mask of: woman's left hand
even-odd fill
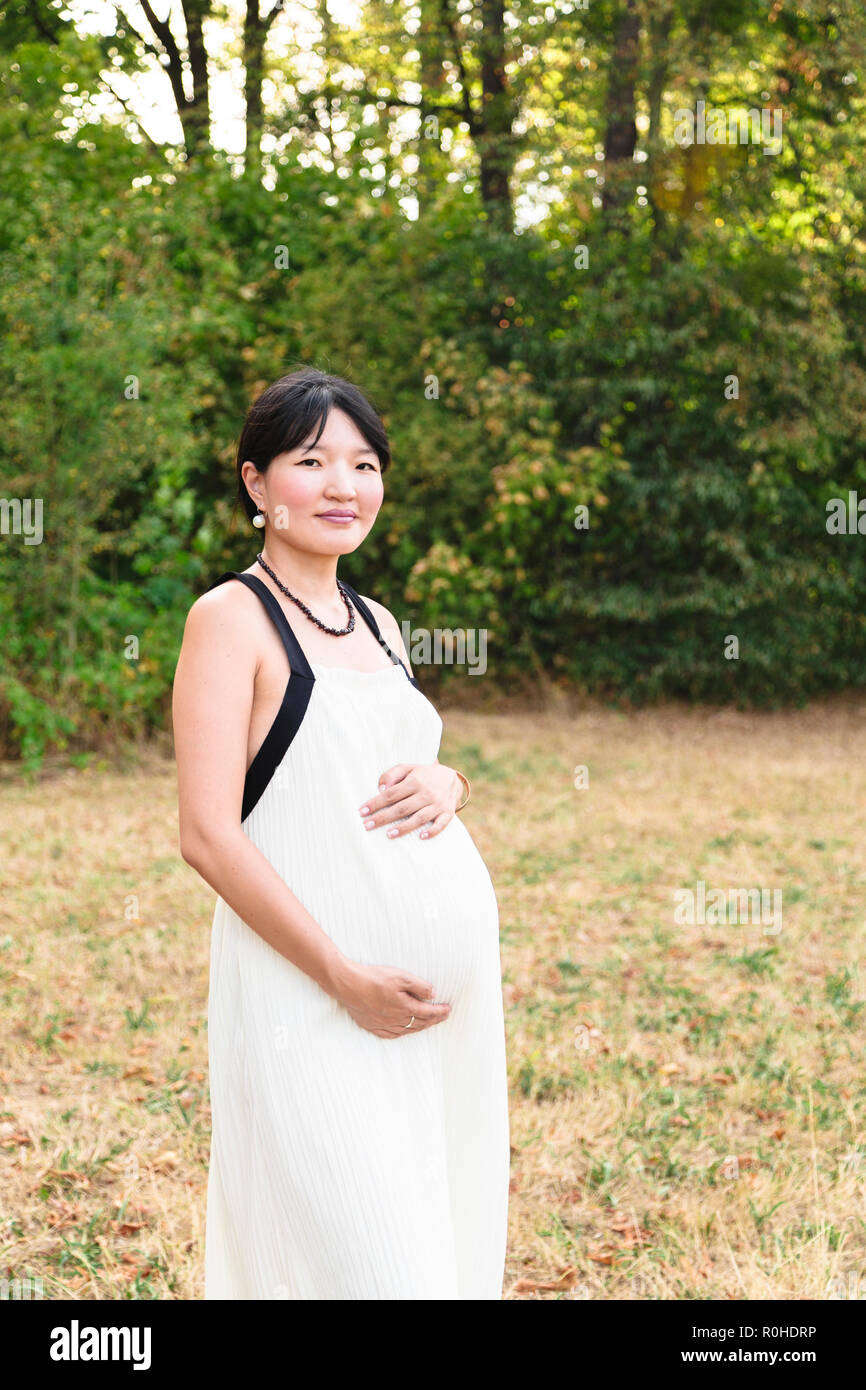
[[[453,817],[462,795],[463,785],[455,770],[437,762],[430,765],[398,764],[387,770],[380,779],[380,792],[359,808],[366,827],[370,829],[391,823],[404,816],[410,817],[398,825],[392,825],[386,833],[393,838],[423,826],[420,838],[428,838],[439,833]]]

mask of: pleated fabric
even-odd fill
[[[218,897],[212,925],[208,1022],[212,1133],[206,1221],[205,1299],[500,1300],[505,1256],[509,1169],[509,1127],[497,901],[490,875],[465,825],[456,815],[439,835],[423,841],[418,829],[389,840],[384,826],[367,831],[357,808],[376,793],[380,773],[395,764],[436,762],[443,720],[398,664],[367,672],[311,664],[315,680],[303,723],[242,828],[341,951],[358,962],[404,968],[428,981],[453,1010],[445,1023],[395,1039],[381,1039],[357,1025],[346,1010],[249,927]]]

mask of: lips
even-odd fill
[[[349,520],[356,519],[356,514],[350,511],[332,510],[325,513],[315,514],[322,518],[342,520]]]

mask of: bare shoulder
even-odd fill
[[[399,625],[391,612],[382,604],[362,594],[361,598],[367,603],[378,623],[382,634],[388,644],[395,653],[401,656],[411,676],[412,672],[408,654]]]
[[[259,633],[261,602],[243,583],[226,582],[200,595],[192,604],[187,614],[184,632],[184,644],[218,646],[223,649],[253,651],[256,647]]]

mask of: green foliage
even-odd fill
[[[675,147],[666,109],[645,172],[647,195],[607,216],[571,164],[594,162],[604,129],[604,69],[591,61],[581,98],[560,89],[587,35],[598,53],[610,52],[617,6],[541,27],[513,89],[556,115],[522,138],[527,178],[556,173],[546,220],[513,236],[496,229],[471,185],[446,175],[461,159],[438,143],[423,152],[425,177],[439,182],[410,222],[396,199],[413,190],[387,139],[384,113],[346,105],[353,145],[328,168],[299,114],[297,138],[270,157],[267,184],[218,153],[183,168],[91,104],[111,54],[130,71],[141,57],[131,36],[81,37],[50,8],[39,26],[28,9],[14,9],[0,42],[0,154],[5,210],[0,231],[0,498],[43,499],[44,540],[29,547],[18,534],[0,535],[0,741],[33,768],[50,748],[79,751],[165,727],[176,655],[188,606],[221,569],[246,567],[258,540],[235,505],[234,450],[244,413],[258,390],[303,361],[357,380],[385,416],[394,456],[381,517],[364,546],[340,564],[345,577],[417,627],[485,630],[489,676],[510,688],[525,673],[631,702],[670,697],[758,704],[788,702],[866,682],[866,564],[862,537],[827,535],[827,501],[865,490],[866,348],[862,333],[866,278],[857,250],[864,205],[854,14],[830,22],[813,1],[766,26],[747,4],[676,5],[667,48],[643,51],[642,82],[680,70],[701,85],[710,40],[718,44],[719,100],[750,99],[778,73],[803,72],[786,108],[791,134],[778,158],[751,148]],[[375,65],[388,16],[363,27],[366,61]],[[466,678],[448,667],[421,673],[433,683]],[[408,76],[412,61],[400,35],[388,32]],[[574,246],[590,247],[589,267],[576,267]],[[724,658],[730,637],[739,638],[739,660]]]

